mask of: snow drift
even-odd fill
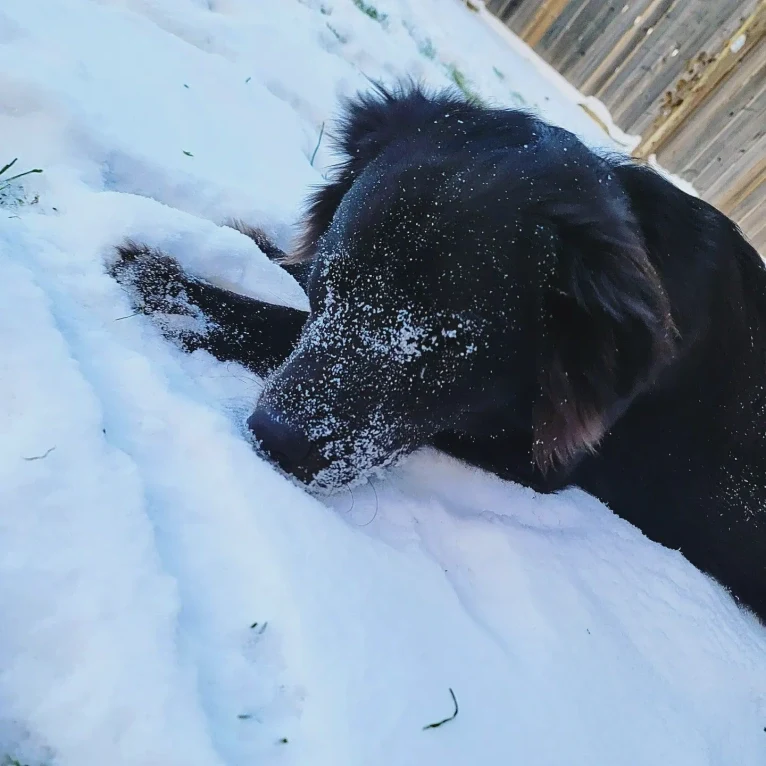
[[[546,498],[423,451],[369,486],[320,504],[258,459],[243,436],[243,424],[262,383],[244,370],[200,354],[185,356],[165,342],[104,272],[113,246],[127,236],[167,250],[197,274],[267,300],[305,306],[298,286],[242,235],[218,225],[230,215],[260,224],[285,244],[305,193],[333,161],[324,133],[341,95],[402,73],[476,92],[494,103],[529,106],[601,146],[611,142],[553,80],[455,0],[7,0],[0,6],[0,166],[18,155],[17,168],[45,170],[0,190],[0,420],[0,614],[0,762],[63,766],[294,764],[298,766],[465,764],[755,766],[766,759],[766,634],[720,587],[578,490]],[[437,729],[423,728],[454,713],[450,688],[459,700],[458,717]]]

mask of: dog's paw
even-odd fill
[[[224,225],[237,231],[252,240],[261,251],[272,261],[280,261],[285,258],[287,254],[275,244],[262,228],[251,225],[239,219],[232,218],[227,220]]]
[[[189,352],[205,346],[205,340],[213,326],[193,299],[203,287],[204,282],[186,273],[176,260],[159,250],[131,241],[127,241],[116,248],[116,258],[107,268],[108,273],[128,292],[134,312],[150,316],[153,323],[165,337]]]
[[[158,250],[132,241],[127,241],[116,248],[116,259],[108,267],[108,273],[129,293],[134,309],[138,312],[148,314],[158,313],[187,315],[191,313],[186,289],[192,280],[173,258]]]

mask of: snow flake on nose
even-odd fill
[[[364,355],[385,358],[387,362],[404,365],[414,362],[427,353],[436,352],[443,347],[449,347],[451,355],[465,356],[477,352],[477,346],[474,342],[477,320],[449,312],[427,312],[414,308],[399,308],[392,311],[383,306],[367,303],[353,307],[332,299],[315,319],[300,345],[326,349],[333,348]]]
[[[377,327],[364,327],[360,328],[359,338],[364,348],[378,354],[386,355],[398,363],[404,363],[413,361],[422,355],[425,349],[423,341],[429,336],[429,331],[415,320],[412,313],[406,309],[400,309],[397,313],[395,321],[391,326]]]

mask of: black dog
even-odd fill
[[[222,290],[184,273],[168,256],[131,244],[123,246],[111,273],[131,290],[137,310],[156,315],[165,332],[188,349],[204,348],[222,360],[235,360],[270,378],[248,424],[265,450],[285,471],[316,487],[331,489],[349,484],[411,450],[430,444],[470,463],[544,492],[578,484],[659,543],[678,549],[764,619],[766,607],[766,268],[732,222],[707,204],[680,191],[650,169],[620,158],[596,156],[571,134],[519,111],[487,109],[446,95],[430,96],[415,86],[391,92],[379,90],[348,103],[338,145],[345,156],[332,181],[312,195],[298,248],[282,262],[308,291],[311,314],[270,305]],[[207,330],[179,327],[168,314],[207,316]],[[257,231],[244,229],[274,258],[282,255]]]

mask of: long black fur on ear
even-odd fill
[[[295,248],[285,260],[287,264],[307,261],[314,257],[319,239],[329,227],[342,200],[360,174],[393,140],[401,138],[420,125],[431,111],[436,116],[442,116],[447,105],[464,106],[464,102],[454,94],[445,92],[433,97],[420,84],[407,80],[390,89],[375,83],[369,92],[361,93],[345,101],[333,140],[336,149],[343,159],[333,170],[333,176],[329,183],[320,187],[310,195],[301,225],[302,230]]]
[[[534,459],[543,472],[553,467],[566,468],[577,456],[594,449],[626,405],[673,356],[675,333],[669,302],[659,276],[648,257],[639,229],[626,200],[617,189],[615,194],[574,195],[567,200],[546,200],[543,211],[558,243],[554,267],[546,271],[548,282],[541,292],[542,340],[539,376],[540,393],[534,417]]]

